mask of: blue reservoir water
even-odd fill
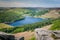
[[[21,20],[19,20],[8,25],[15,26],[19,26],[27,24],[30,24],[42,21],[43,20],[45,19],[40,18],[36,18],[28,16],[26,16],[25,19]]]

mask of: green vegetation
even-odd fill
[[[18,13],[20,12],[13,10],[15,9],[8,9],[10,10],[6,9],[8,10],[4,9],[6,10],[0,10],[0,22],[6,23],[10,23],[15,21],[18,20],[23,19],[24,18],[21,13]]]
[[[53,26],[49,29],[52,30],[60,30],[60,18],[54,19],[49,18],[40,22],[38,22],[31,24],[24,25],[16,27],[14,27],[3,23],[8,23],[15,22],[15,21],[24,19],[24,14],[26,17],[27,13],[29,16],[34,16],[32,17],[36,16],[40,16],[45,14],[49,12],[48,8],[47,10],[45,9],[39,10],[41,9],[36,9],[22,8],[6,8],[8,9],[2,8],[4,9],[0,9],[0,31],[8,33],[17,33],[27,31],[34,31],[35,28],[40,28],[47,25],[53,24]],[[35,37],[33,35],[30,40],[35,40]],[[56,38],[55,35],[52,34],[52,37]],[[59,13],[60,15],[60,12]]]
[[[50,29],[51,30],[60,30],[60,19],[55,21],[54,20],[53,25]]]
[[[0,9],[0,24],[1,22],[6,23],[10,23],[15,21],[18,20],[24,19],[24,15],[27,14],[29,14],[31,16],[40,16],[50,11],[48,10],[43,9],[43,10],[36,9],[32,10],[34,9],[30,9],[18,8],[10,8],[8,9]],[[52,30],[57,30],[57,28],[59,29],[60,25],[59,26],[60,22],[59,24],[60,21],[57,19],[60,19],[60,18],[56,19],[52,19],[48,18],[49,19],[44,20],[41,22],[39,22],[31,24],[24,25],[17,27],[5,28],[7,27],[3,28],[0,28],[0,32],[1,31],[9,33],[16,33],[21,32],[28,31],[32,30],[30,31],[34,31],[35,28],[40,28],[47,25],[52,24],[53,21],[58,20],[57,23],[55,21],[54,24],[51,29]],[[1,25],[0,27],[2,27]],[[3,25],[3,27],[4,27],[4,26]],[[57,26],[58,26],[58,27],[57,27]]]
[[[35,28],[40,28],[46,25],[52,24],[51,23],[55,20],[49,19],[47,20],[43,20],[42,22],[32,23],[34,24],[29,24],[17,27],[10,28],[6,28],[0,29],[0,31],[6,32],[9,33],[16,33],[21,32],[28,31],[32,30],[30,31],[34,31]]]
[[[34,36],[29,40],[36,40],[35,36]]]
[[[28,13],[26,14],[30,14],[32,16],[40,16],[45,14],[49,12],[49,10],[45,10],[47,9],[43,10],[32,10]]]
[[[0,9],[0,23],[3,23],[1,22],[5,23],[9,23],[19,20],[24,19],[24,16],[22,15],[29,14],[30,16],[41,15],[42,15],[48,12],[48,10],[38,10],[34,9],[36,10],[31,9],[27,9],[19,8],[5,8],[7,9],[3,8],[5,9]]]
[[[14,27],[3,23],[0,23],[0,31],[6,32],[4,31],[8,32],[5,30],[11,31],[10,30],[13,31],[11,29]],[[9,29],[9,30],[8,30],[8,29]]]
[[[60,18],[56,19],[52,19],[44,20],[41,22],[39,22],[31,24],[24,25],[17,27],[5,28],[0,28],[0,32],[1,31],[8,33],[16,33],[21,32],[28,31],[32,30],[30,31],[34,31],[35,28],[40,28],[44,26],[49,25],[53,23],[53,26],[49,29],[52,30],[60,30]]]
[[[11,28],[14,27],[3,23],[0,23],[0,29],[3,28]]]
[[[11,23],[18,20],[24,19],[24,15],[28,14],[30,16],[39,16],[44,14],[48,12],[48,10],[44,9],[41,10],[41,9],[28,8],[1,8],[0,11],[0,23],[5,23]],[[1,31],[9,33],[15,33],[27,31],[32,30],[32,32],[35,28],[39,28],[45,25],[49,24],[51,24],[47,22],[49,21],[42,21],[44,22],[39,22],[31,24],[24,25],[22,26],[16,27],[6,28],[10,26],[8,25],[9,26],[4,26],[7,24],[3,25],[3,24],[2,25],[0,24],[0,27],[4,27],[2,28],[0,28],[0,32]]]

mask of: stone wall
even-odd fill
[[[46,30],[41,29],[37,29],[35,30],[36,40],[60,40],[60,31],[58,31]]]

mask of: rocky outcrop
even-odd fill
[[[11,34],[3,33],[5,32],[0,32],[0,40],[24,40],[24,37],[18,37],[18,38]]]
[[[37,29],[35,30],[36,40],[60,40],[60,31],[58,31],[46,30],[41,29]]]
[[[15,39],[14,35],[5,33],[4,32],[0,32],[0,39],[3,40],[15,40]]]

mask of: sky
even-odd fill
[[[60,7],[60,0],[0,0],[0,7]]]

